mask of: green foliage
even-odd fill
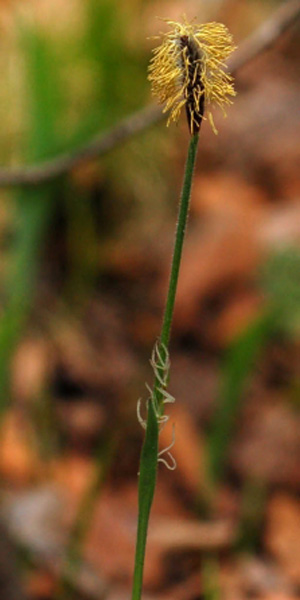
[[[28,317],[34,293],[44,237],[53,208],[54,193],[55,189],[53,185],[45,185],[38,188],[28,188],[19,191],[16,196],[16,229],[13,247],[11,251],[10,270],[7,277],[6,286],[6,302],[2,316],[0,331],[0,400],[1,412],[6,408],[9,398],[10,360]],[[44,39],[40,37],[35,30],[21,28],[21,39],[30,97],[28,138],[26,144],[27,149],[26,154],[35,160],[46,156],[56,151],[55,124],[58,110],[56,100],[56,94],[59,88],[48,47]]]
[[[99,112],[100,128],[109,126],[126,113],[140,106],[144,100],[145,80],[145,70],[141,55],[138,51],[137,39],[134,52],[130,49],[129,28],[130,24],[129,20],[130,16],[115,0],[105,0],[100,3],[96,0],[91,0],[87,5],[87,27],[83,41],[84,47],[92,63],[94,82],[95,105]]]
[[[146,86],[143,59],[139,53],[131,49],[128,38],[126,14],[120,11],[116,1],[103,1],[92,0],[85,6],[85,17],[82,29],[70,38],[55,36],[49,29],[49,34],[39,26],[24,18],[15,20],[19,38],[19,53],[21,57],[24,100],[22,114],[23,122],[20,128],[25,135],[21,139],[22,151],[28,162],[37,162],[55,155],[62,150],[71,149],[86,139],[88,135],[112,125],[130,110],[140,105]],[[89,239],[93,236],[93,250],[90,243],[83,245],[82,256],[78,256],[77,245],[73,243],[72,236],[77,238],[76,224],[78,225],[77,213],[59,181],[34,188],[21,189],[16,195],[16,231],[10,253],[5,295],[6,301],[0,329],[0,365],[1,406],[6,406],[8,399],[10,360],[28,318],[33,302],[43,246],[59,201],[66,201],[65,210],[70,227],[69,249],[74,255],[70,262],[84,271],[89,270],[93,276],[95,249],[95,234],[91,221],[92,217],[89,207],[89,198],[85,198],[86,210],[79,217],[81,235]],[[107,160],[113,181],[117,162]],[[81,285],[85,278],[78,272],[72,286]],[[73,84],[83,76],[83,84],[77,85],[78,95],[74,94]],[[84,77],[93,82],[91,86],[84,86]],[[73,187],[72,192],[76,200],[78,193]],[[14,148],[15,155],[19,153],[19,148]],[[83,87],[85,95],[79,96]],[[88,255],[85,261],[85,251]]]
[[[55,50],[59,60],[58,66],[64,85],[64,100],[65,106],[61,129],[65,147],[71,148],[83,142],[88,136],[112,126],[124,116],[144,104],[145,99],[146,81],[145,74],[146,62],[137,36],[134,44],[129,38],[130,14],[115,0],[90,0],[84,7],[84,20],[80,31],[73,33],[71,40],[66,37],[56,40]]]
[[[254,364],[270,333],[270,329],[272,322],[268,313],[261,316],[244,331],[232,345],[226,357],[221,378],[221,385],[214,418],[211,426],[211,430],[208,441],[208,472],[210,480],[213,485],[217,484],[223,476],[230,443],[234,430],[237,414],[246,385]]]
[[[276,326],[284,333],[291,337],[298,337],[300,333],[300,250],[296,247],[287,247],[282,250],[272,254],[262,267],[261,274],[261,286],[264,291],[276,318]]]
[[[242,493],[239,528],[236,543],[236,548],[243,551],[253,552],[257,549],[261,536],[261,532],[267,497],[267,487],[265,482],[254,480],[250,478],[245,482]]]
[[[213,484],[217,483],[223,476],[229,449],[230,442],[233,434],[238,412],[246,386],[256,360],[259,354],[270,337],[276,333],[280,332],[293,337],[299,335],[300,319],[300,254],[298,248],[287,248],[281,252],[274,254],[266,261],[261,270],[260,284],[266,295],[266,306],[264,314],[257,318],[233,344],[228,353],[225,361],[221,378],[220,392],[208,442],[208,466],[209,476]]]
[[[202,566],[203,594],[203,598],[206,600],[220,600],[221,596],[220,592],[219,571],[219,566],[217,558],[211,554],[210,554],[203,557]]]
[[[27,159],[37,161],[55,154],[59,148],[59,134],[56,129],[63,106],[62,102],[61,83],[59,75],[57,59],[51,43],[39,30],[24,22],[20,26],[20,42],[26,75],[25,84],[27,95],[28,124],[29,128],[27,137],[25,154]]]

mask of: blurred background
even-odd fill
[[[2,185],[0,169],[0,280],[1,302],[0,345],[0,531],[0,595],[3,600],[105,599],[122,600],[129,597],[133,567],[137,509],[137,474],[143,434],[136,417],[137,399],[147,396],[145,381],[151,383],[150,353],[160,329],[166,291],[178,201],[188,140],[186,119],[166,130],[165,122],[153,123],[136,135],[129,135],[102,156],[86,160],[62,175],[34,185]],[[178,466],[172,474],[161,465],[151,524],[145,574],[145,599],[181,600],[258,598],[280,600],[298,598],[300,585],[299,428],[300,376],[300,222],[299,19],[271,47],[236,73],[237,96],[226,120],[215,112],[218,137],[203,123],[172,335],[170,392],[177,398],[169,423],[176,423],[176,443],[172,451]],[[155,35],[166,27],[157,17],[224,21],[238,45],[284,3],[273,0],[150,1],[136,0],[0,0],[1,127],[0,160],[4,169],[37,164],[63,154],[68,155],[151,102],[147,70]],[[171,442],[172,426],[161,433],[162,448]]]

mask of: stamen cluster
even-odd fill
[[[232,76],[225,72],[226,66],[223,62],[235,48],[233,44],[232,37],[225,25],[213,22],[201,25],[185,22],[181,24],[173,21],[166,21],[171,27],[170,31],[162,35],[162,43],[153,51],[154,55],[150,63],[148,77],[151,83],[153,95],[157,97],[160,103],[166,104],[163,112],[170,112],[167,125],[172,121],[177,121],[182,110],[185,106],[191,135],[199,132],[205,109],[215,134],[217,133],[209,107],[213,104],[219,105],[225,114],[225,106],[232,103],[232,98],[235,94]]]

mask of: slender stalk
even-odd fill
[[[187,221],[193,174],[198,146],[199,134],[192,136],[190,141],[181,196],[179,210],[175,241],[172,262],[166,306],[165,308],[161,336],[161,343],[168,347],[172,322],[177,285],[180,265],[184,238]]]
[[[149,518],[155,490],[157,474],[159,426],[158,419],[153,402],[149,401],[148,406],[148,412],[145,438],[141,454],[139,479],[138,524],[136,545],[135,564],[133,582],[132,600],[140,600],[142,591],[144,564]],[[171,269],[167,298],[163,319],[160,341],[160,350],[166,357],[170,336],[178,279],[184,239],[188,215],[193,174],[197,151],[199,135],[197,134],[191,137],[188,153],[180,202]],[[153,398],[157,401],[160,414],[163,410],[162,402],[161,383],[156,375],[153,391]]]

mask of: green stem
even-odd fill
[[[168,292],[164,315],[160,341],[164,346],[168,347],[172,322],[176,292],[184,238],[187,221],[193,174],[198,146],[199,133],[191,137],[186,164],[183,184],[180,202],[178,218],[173,255]]]
[[[136,545],[135,564],[133,582],[132,600],[140,600],[142,592],[143,576],[147,535],[150,513],[155,490],[157,474],[158,450],[159,425],[153,402],[148,402],[148,412],[145,438],[141,454],[139,479],[138,524]],[[160,351],[165,355],[168,350],[179,272],[183,245],[188,215],[193,173],[197,151],[199,135],[198,134],[191,137],[188,153],[182,190],[180,201],[178,218],[168,291],[167,299],[164,314],[160,339]],[[154,384],[153,396],[161,405],[157,407],[162,413],[162,395],[160,391],[161,384],[156,376]]]

